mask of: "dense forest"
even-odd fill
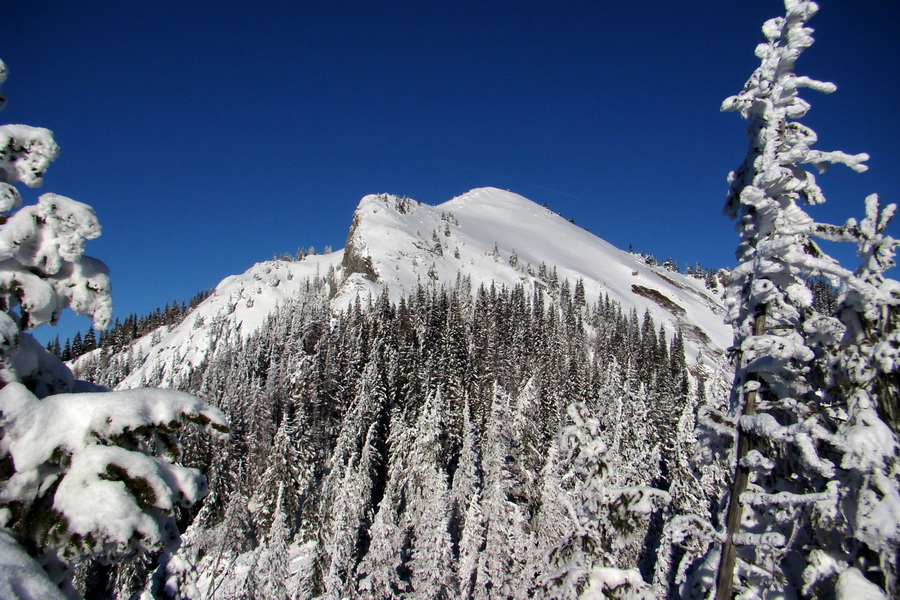
[[[522,288],[471,288],[463,277],[452,287],[423,287],[394,305],[385,297],[332,315],[325,278],[310,282],[308,294],[277,311],[264,327],[244,341],[225,330],[214,335],[209,359],[177,386],[211,401],[225,412],[232,427],[228,441],[202,435],[184,436],[186,462],[209,473],[211,493],[192,522],[182,548],[199,570],[183,573],[167,561],[149,584],[146,562],[118,567],[110,579],[84,567],[82,585],[105,586],[126,598],[145,585],[169,585],[190,597],[194,585],[203,597],[359,597],[478,598],[542,596],[566,561],[552,552],[579,528],[564,507],[579,504],[578,458],[560,447],[560,433],[583,419],[595,424],[599,441],[606,445],[604,486],[642,491],[648,510],[614,515],[596,532],[611,566],[640,565],[645,579],[665,588],[696,569],[678,565],[684,551],[659,542],[673,516],[686,511],[713,515],[720,500],[722,472],[693,463],[693,431],[698,405],[711,393],[722,399],[728,373],[693,372],[685,359],[682,332],[668,337],[651,319],[605,299],[587,307],[580,282],[567,282],[527,296]],[[111,387],[129,373],[130,356],[98,354],[79,363],[77,375]],[[288,576],[288,557],[295,559],[295,577]]]
[[[206,290],[193,295],[188,303],[174,301],[148,315],[140,316],[133,313],[122,320],[118,319],[107,329],[98,333],[91,327],[83,333],[79,332],[62,344],[58,336],[47,344],[47,350],[61,360],[68,361],[99,348],[103,348],[112,351],[119,351],[136,340],[163,326],[174,326],[181,322],[188,313],[210,295],[211,290]]]

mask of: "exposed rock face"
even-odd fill
[[[686,314],[686,310],[657,290],[645,287],[634,283],[631,288],[634,293],[649,299],[670,312],[674,315],[680,317]]]
[[[349,232],[342,263],[343,268],[346,275],[357,273],[362,275],[373,282],[379,282],[379,275],[372,262],[372,258],[366,251],[366,246],[359,232],[359,227],[361,220],[360,209],[362,205],[355,211]]]

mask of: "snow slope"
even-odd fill
[[[340,285],[332,302],[335,309],[345,308],[357,298],[378,298],[385,286],[394,300],[419,284],[454,284],[458,274],[469,276],[475,291],[481,283],[511,286],[522,283],[528,292],[547,287],[540,277],[542,263],[549,274],[555,268],[559,281],[582,279],[589,304],[605,293],[627,310],[634,306],[641,316],[648,310],[657,324],[664,323],[670,336],[680,326],[685,333],[687,355],[711,361],[732,343],[731,328],[723,323],[724,306],[698,280],[647,265],[638,256],[619,250],[596,236],[517,194],[493,188],[480,188],[434,207],[388,194],[364,196],[355,212],[345,249],[331,254],[307,257],[300,262],[272,261],[257,264],[243,274],[229,277],[177,327],[162,329],[138,341],[131,352],[144,362],[119,387],[130,388],[149,382],[164,386],[204,359],[211,338],[223,331],[246,336],[256,330],[279,304],[303,291],[308,279],[332,270]]]

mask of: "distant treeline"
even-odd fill
[[[698,262],[693,265],[688,264],[682,269],[678,262],[672,258],[667,258],[661,261],[656,258],[652,253],[636,252],[630,243],[627,252],[638,257],[649,266],[659,266],[671,272],[680,273],[697,279],[704,280],[707,288],[716,292],[727,283],[728,269],[712,269],[704,267]]]
[[[83,333],[78,331],[72,339],[67,339],[62,344],[58,336],[46,345],[47,350],[64,361],[68,361],[99,348],[111,348],[117,351],[139,338],[162,326],[173,326],[179,324],[190,311],[210,296],[213,290],[198,291],[187,303],[176,301],[169,303],[162,309],[158,308],[151,314],[140,316],[133,313],[123,320],[116,319],[115,324],[106,331],[96,332],[92,327]]]

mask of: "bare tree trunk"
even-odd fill
[[[743,458],[748,454],[750,445],[749,435],[741,430],[739,417],[755,415],[758,392],[754,389],[746,394],[742,412],[738,415],[737,432],[737,453],[735,467],[735,473],[726,520],[726,538],[722,547],[716,585],[716,600],[730,600],[733,593],[733,581],[736,558],[736,548],[733,541],[733,537],[739,530],[742,517],[742,508],[740,497],[746,489],[748,484],[748,469],[740,465]],[[765,330],[765,307],[763,311],[756,316],[754,324],[754,335],[758,336],[763,334]]]

